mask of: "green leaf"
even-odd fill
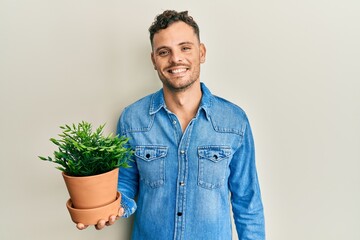
[[[129,139],[124,136],[115,135],[111,133],[105,137],[103,134],[103,130],[106,124],[100,125],[93,133],[91,124],[87,122],[83,121],[77,124],[64,125],[59,128],[63,130],[58,136],[61,138],[57,139],[52,138],[49,140],[58,146],[58,151],[54,151],[54,159],[40,156],[39,159],[53,162],[59,165],[58,169],[65,172],[70,175],[77,176],[84,176],[93,175],[106,172],[118,167],[129,167],[128,161],[134,161],[131,159],[134,153],[128,143]]]

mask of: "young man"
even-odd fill
[[[118,133],[131,138],[130,143],[135,151],[135,160],[130,168],[120,170],[118,190],[122,193],[122,204],[121,215],[127,217],[134,213],[136,214],[132,237],[135,240],[165,240],[170,239],[201,240],[230,240],[232,233],[231,226],[230,205],[232,204],[233,215],[239,239],[265,240],[263,209],[255,164],[253,138],[248,120],[243,110],[237,106],[221,98],[214,96],[200,80],[200,64],[205,63],[206,47],[200,42],[198,25],[186,12],[166,11],[159,15],[149,29],[152,48],[151,59],[163,85],[161,90],[142,99],[124,109],[118,124]],[[104,221],[97,225],[101,229],[104,225]],[[107,225],[114,222],[113,215]]]

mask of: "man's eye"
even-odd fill
[[[192,48],[188,47],[183,47],[182,50],[184,51],[188,51]]]
[[[160,51],[158,54],[161,56],[165,56],[170,52],[166,51]]]

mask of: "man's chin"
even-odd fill
[[[196,81],[194,81],[182,84],[176,84],[170,83],[167,81],[162,81],[164,85],[165,86],[170,90],[174,92],[181,92],[185,91],[191,87]]]

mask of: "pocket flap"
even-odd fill
[[[231,154],[231,147],[229,146],[200,146],[202,147],[198,147],[198,152],[199,158],[204,158],[210,160],[214,162],[218,162],[224,159],[229,157]]]
[[[148,145],[146,146],[136,146],[135,151],[135,156],[141,159],[147,161],[151,161],[160,158],[165,157],[167,154],[168,147],[164,146],[154,146]]]

